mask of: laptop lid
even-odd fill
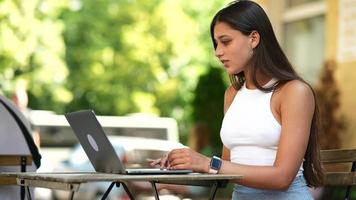
[[[83,148],[89,159],[92,164],[97,172],[109,173],[124,174],[183,174],[192,173],[192,170],[171,170],[154,168],[132,169],[126,169],[121,161],[117,155],[113,147],[96,117],[94,111],[90,110],[79,111],[65,114],[66,118],[73,130]]]
[[[65,114],[66,118],[73,130],[89,159],[92,164],[97,172],[110,173],[123,174],[127,173],[126,172],[125,168],[121,161],[117,155],[112,145],[106,136],[103,129],[97,119],[93,110],[84,110]]]

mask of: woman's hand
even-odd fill
[[[160,164],[161,168],[178,169],[189,169],[198,172],[208,173],[209,169],[210,162],[210,158],[207,157],[194,151],[189,148],[183,148],[179,149],[175,149],[170,152],[161,158],[156,160],[151,163],[151,167],[155,165]]]
[[[169,166],[167,162],[168,154],[165,154],[164,156],[158,159],[153,160],[149,160],[151,168],[152,167],[157,167],[157,165],[160,166],[161,169],[166,168],[170,167]]]

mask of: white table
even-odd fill
[[[135,199],[126,184],[131,181],[145,181],[150,182],[154,191],[155,197],[158,200],[159,196],[156,187],[156,183],[160,183],[184,185],[211,186],[210,199],[214,199],[217,189],[225,186],[229,181],[233,180],[242,179],[241,175],[211,174],[203,174],[193,173],[189,174],[169,175],[135,175],[113,174],[89,172],[52,173],[46,173],[26,172],[22,173],[19,172],[15,173],[0,173],[0,176],[7,177],[17,177],[17,184],[21,186],[25,186],[27,191],[28,191],[30,186],[33,187],[42,187],[52,189],[68,190],[70,193],[69,199],[73,199],[74,194],[79,188],[80,184],[91,182],[111,182],[111,184],[101,199],[105,199],[110,192],[114,185],[118,186],[122,185],[125,190],[131,199]],[[31,194],[27,192],[27,198],[31,200]]]

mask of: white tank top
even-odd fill
[[[266,92],[256,89],[246,89],[246,82],[237,93],[233,100],[224,117],[220,133],[223,144],[230,150],[230,162],[248,165],[265,166],[273,166],[275,159],[281,132],[281,126],[272,114],[271,107],[271,97],[273,92]],[[263,87],[269,87],[277,81],[273,79]],[[302,172],[302,165],[299,171]]]

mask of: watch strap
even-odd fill
[[[217,174],[220,169],[222,162],[222,161],[219,157],[215,156],[214,155],[211,159],[209,167],[209,173],[212,174]]]
[[[212,169],[210,166],[209,169],[209,174],[217,174],[218,172],[218,170]]]

